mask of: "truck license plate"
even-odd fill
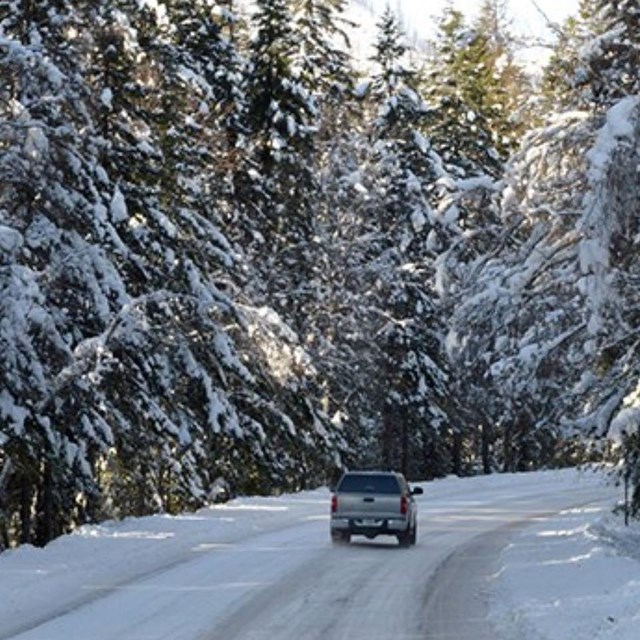
[[[368,526],[372,527],[376,526],[380,526],[382,522],[380,520],[368,519],[364,519],[360,521],[361,526]]]

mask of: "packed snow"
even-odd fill
[[[196,638],[252,592],[294,573],[301,558],[311,558],[313,553],[352,553],[358,548],[331,550],[328,533],[328,488],[275,497],[241,497],[178,517],[163,515],[86,525],[40,549],[27,545],[0,554],[0,639],[78,640],[92,628],[108,629],[100,637],[109,637],[115,623],[103,619],[109,608],[97,608],[96,601],[105,596],[120,597],[128,605],[118,613],[118,620],[141,606],[149,576],[172,576],[163,587],[153,586],[158,599],[179,590],[192,604],[171,623],[180,627],[175,637]],[[637,523],[625,528],[621,516],[612,514],[620,490],[604,482],[598,473],[569,471],[498,475],[468,479],[449,478],[422,484],[426,494],[419,496],[422,535],[418,545],[430,546],[429,525],[452,509],[483,509],[501,499],[520,500],[579,488],[587,491],[581,505],[535,519],[522,531],[514,533],[498,559],[500,569],[489,583],[491,608],[488,617],[503,639],[567,640],[573,638],[636,640],[640,597],[640,528]],[[227,572],[221,585],[200,584],[194,576],[207,575],[206,562],[227,557]],[[145,638],[168,638],[161,616],[145,629]],[[266,566],[262,557],[266,548],[284,550]],[[197,616],[198,602],[208,602],[206,622]],[[124,625],[117,638],[129,638],[132,630]],[[178,568],[186,583],[177,589],[175,582]],[[245,578],[252,566],[257,573],[251,581]],[[361,570],[362,557],[352,571]]]
[[[622,514],[613,515],[602,507],[585,506],[566,510],[552,518],[545,519],[514,538],[501,555],[502,570],[493,593],[492,619],[504,638],[521,638],[543,640],[587,639],[592,640],[637,640],[640,619],[640,527],[637,523],[624,528]]]

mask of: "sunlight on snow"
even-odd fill
[[[551,566],[558,565],[575,564],[592,559],[597,555],[598,555],[601,550],[600,548],[596,547],[588,553],[580,555],[573,556],[561,559],[556,559],[544,561],[539,564],[542,566]]]
[[[134,539],[149,540],[163,540],[175,537],[175,532],[142,531],[110,531],[105,527],[88,526],[79,529],[73,534],[81,537],[94,538]]]
[[[289,507],[285,506],[269,505],[255,505],[248,504],[244,505],[216,505],[214,508],[217,510],[249,511],[258,511],[277,512],[288,511]]]
[[[192,549],[193,552],[207,552],[215,550],[226,550],[230,549],[234,547],[234,545],[229,543],[202,543]]]

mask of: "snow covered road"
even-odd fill
[[[438,638],[485,640],[500,637],[486,618],[500,551],[518,529],[563,508],[611,498],[611,491],[590,480],[577,481],[574,472],[476,478],[471,481],[451,479],[423,485],[426,494],[418,497],[420,511],[418,545],[401,550],[394,539],[354,539],[350,546],[332,548],[328,532],[329,491],[321,490],[277,498],[246,498],[177,518],[159,516],[86,527],[49,545],[45,550],[23,548],[0,555],[0,640],[43,640],[400,640]]]

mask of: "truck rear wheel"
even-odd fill
[[[352,535],[348,532],[336,531],[338,532],[331,532],[331,539],[334,544],[349,544]]]
[[[400,547],[406,548],[412,545],[416,544],[417,536],[417,524],[412,527],[406,530],[407,531],[397,535],[398,540]]]

